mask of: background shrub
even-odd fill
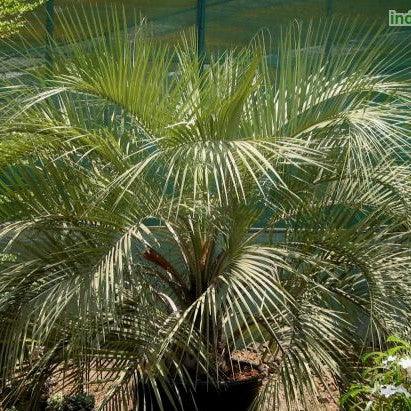
[[[341,403],[345,409],[351,410],[402,411],[411,410],[411,344],[397,337],[389,337],[387,341],[390,347],[386,351],[382,351],[370,353],[364,356],[363,360],[365,367],[358,382],[353,383],[348,390],[346,394],[342,396]]]
[[[54,395],[49,398],[47,402],[47,411],[90,411],[94,410],[95,404],[95,400],[93,396],[82,393],[74,395],[68,395],[64,396],[60,394]]]

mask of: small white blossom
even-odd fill
[[[382,363],[385,367],[386,366],[390,363],[394,362],[395,360],[396,362],[397,357],[395,356],[389,355],[391,356],[389,356],[385,359],[382,362]]]
[[[406,369],[411,368],[411,358],[404,358],[402,359],[397,363],[403,368]]]
[[[408,376],[411,378],[411,358],[402,358],[398,363],[403,369],[407,371]]]
[[[396,394],[404,394],[407,398],[411,396],[411,395],[402,385],[398,386],[390,385],[385,385],[380,388],[380,395],[381,395],[385,397],[389,397]]]

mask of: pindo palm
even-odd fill
[[[0,274],[1,364],[3,386],[19,387],[6,400],[14,400],[28,390],[36,393],[51,375],[69,390],[92,390],[95,385],[103,386],[104,398],[98,405],[101,409],[122,410],[159,404],[187,410],[185,392],[193,392],[205,381],[218,388],[247,376],[267,380],[253,404],[256,409],[277,409],[281,398],[289,409],[315,407],[317,390],[326,376],[341,376],[341,366],[363,342],[410,326],[411,282],[409,275],[410,171],[404,162],[409,156],[410,78],[398,66],[401,44],[383,30],[355,33],[348,23],[335,21],[322,30],[294,25],[285,31],[274,53],[260,37],[247,48],[229,51],[200,62],[188,36],[171,47],[151,38],[143,24],[130,32],[119,12],[112,15],[108,34],[103,16],[97,15],[86,25],[76,14],[62,22],[65,45],[53,46],[53,67],[36,67],[1,87],[0,201],[2,261]],[[238,358],[249,355],[252,346],[257,361],[254,365]]]

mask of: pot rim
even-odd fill
[[[216,384],[215,384],[209,380],[197,380],[191,384],[188,382],[184,384],[180,381],[175,381],[173,382],[179,386],[191,387],[193,388],[202,387],[208,385],[211,387],[224,387],[244,385],[257,383],[261,383],[264,379],[264,375],[256,375],[249,378],[240,380],[234,380],[222,381]]]

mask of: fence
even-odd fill
[[[279,39],[281,28],[293,21],[310,20],[333,16],[356,20],[357,24],[368,26],[376,22],[388,25],[389,19],[389,11],[405,12],[411,8],[410,0],[49,0],[29,18],[28,27],[38,34],[30,38],[29,30],[23,33],[34,48],[44,48],[47,57],[47,37],[52,36],[58,40],[61,35],[59,16],[74,10],[83,9],[82,15],[86,21],[96,8],[102,13],[109,13],[115,7],[123,7],[129,24],[133,25],[136,16],[145,16],[157,38],[171,43],[177,39],[182,31],[195,28],[198,34],[198,52],[203,55],[234,46],[246,44],[258,32],[263,30],[270,35],[274,42]],[[400,29],[403,36],[408,36],[411,44],[411,27],[404,27]]]

